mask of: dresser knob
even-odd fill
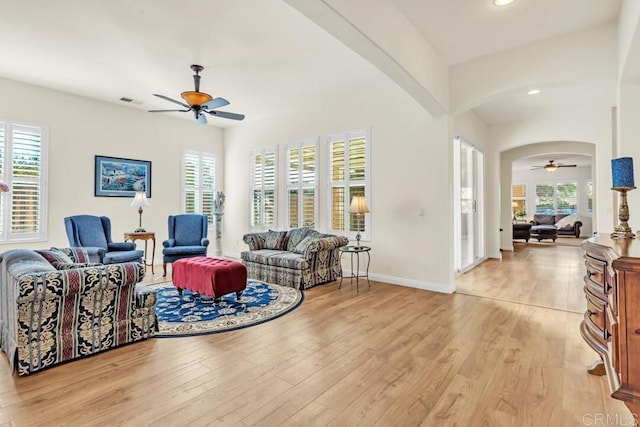
[[[593,312],[589,309],[587,311],[588,316],[590,317],[594,315],[595,314],[597,313]]]
[[[611,337],[611,334],[607,331],[605,329],[604,334],[604,339],[607,340]]]
[[[640,329],[637,329],[633,332],[636,334],[640,334]]]
[[[594,273],[588,270],[587,271],[586,273],[588,278],[592,278],[591,277]]]

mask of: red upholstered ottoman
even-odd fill
[[[202,294],[214,297],[214,302],[219,302],[222,295],[235,292],[238,301],[246,287],[247,277],[247,272],[246,268],[242,263],[235,261],[223,259],[204,257],[193,257],[180,259],[173,262],[172,271],[172,280],[174,285],[178,290],[181,295],[184,288]]]

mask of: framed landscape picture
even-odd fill
[[[95,196],[118,197],[134,197],[136,192],[145,190],[147,198],[151,198],[151,162],[149,161],[119,158],[95,155]]]

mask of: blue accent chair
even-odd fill
[[[111,235],[111,227],[110,218],[103,216],[79,215],[64,218],[65,227],[68,239],[71,247],[82,247],[86,249],[92,263],[111,264],[127,262],[142,262],[143,250],[136,250],[136,243],[126,242],[112,242]]]
[[[163,276],[166,276],[166,263],[172,263],[179,259],[200,256],[206,256],[209,243],[207,236],[208,223],[206,215],[192,214],[181,214],[168,216],[168,232],[169,238],[163,242]]]

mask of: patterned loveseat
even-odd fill
[[[319,284],[335,280],[341,276],[341,268],[338,248],[348,244],[348,239],[343,236],[324,234],[310,228],[297,228],[286,231],[273,231],[245,234],[242,240],[249,245],[249,250],[241,253],[242,261],[247,268],[248,277],[254,279],[299,289],[307,289]]]
[[[156,326],[155,306],[156,292],[137,283],[144,277],[144,269],[141,263],[131,262],[106,265],[90,264],[87,252],[82,248],[67,248],[63,249],[37,251],[29,250],[11,250],[2,254],[0,285],[0,346],[7,355],[12,367],[20,375],[27,375],[66,361],[89,355],[127,343],[149,338],[155,334]]]

